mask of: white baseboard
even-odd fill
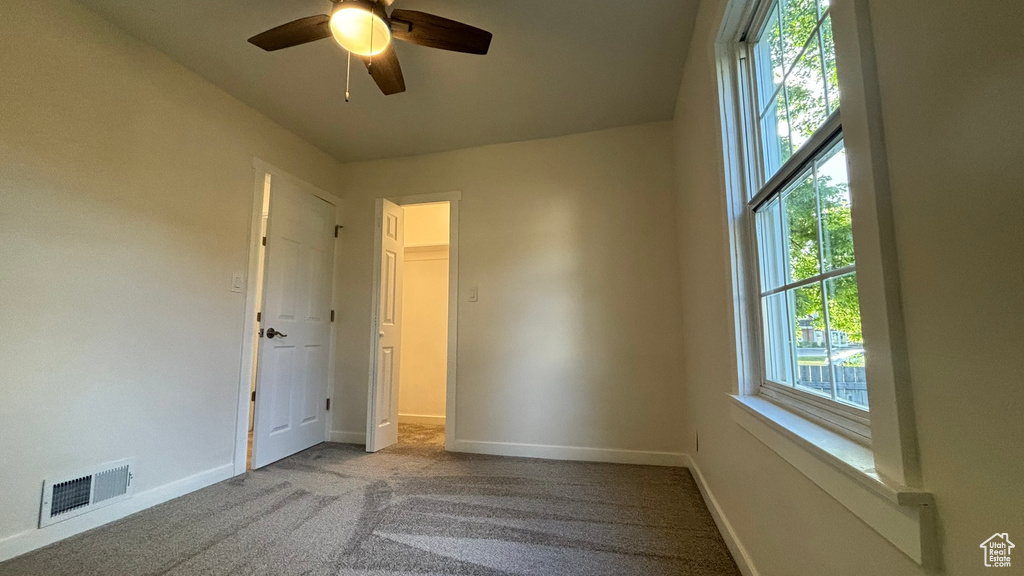
[[[706,480],[696,463],[689,455],[685,455],[687,466],[693,474],[702,496],[740,571],[745,576],[760,576],[760,572],[756,569],[748,552],[742,544],[707,484]]]
[[[455,440],[453,451],[493,455],[563,460],[569,460],[614,463],[685,467],[687,460],[683,453],[580,447],[549,445],[525,444],[466,440]]]
[[[365,432],[353,432],[333,430],[330,433],[330,441],[333,442],[351,444],[358,444],[365,445],[366,441],[366,436]]]
[[[399,424],[413,424],[436,425],[444,425],[446,421],[446,417],[444,416],[422,415],[416,414],[399,414]]]
[[[233,462],[142,492],[135,493],[132,497],[89,513],[38,529],[33,529],[10,536],[0,541],[0,562],[7,560],[88,530],[92,529],[232,477],[234,469]]]

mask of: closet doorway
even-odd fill
[[[455,340],[457,321],[457,198],[444,199],[432,196],[378,200],[377,207],[374,305],[370,386],[368,398],[367,451],[374,452],[396,443],[429,447],[450,446],[454,438]]]

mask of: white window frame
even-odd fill
[[[868,0],[832,0],[830,9],[842,100],[842,117],[837,113],[828,120],[841,130],[846,150],[854,227],[853,232],[862,327],[867,359],[866,370],[871,415],[852,412],[838,403],[810,398],[789,387],[764,385],[760,327],[760,282],[754,249],[756,236],[747,205],[751,183],[762,182],[759,123],[749,102],[753,78],[743,67],[753,61],[743,35],[759,15],[763,19],[771,0],[729,0],[715,46],[722,130],[723,168],[731,250],[738,380],[732,413],[736,421],[919,564],[936,565],[939,555],[935,534],[933,497],[922,487],[903,324],[886,149]],[[805,145],[799,154],[812,155],[825,141]]]

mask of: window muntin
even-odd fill
[[[845,150],[838,115],[839,97],[830,12],[827,0],[775,0],[767,9],[758,37],[749,43],[753,66],[752,108],[757,112],[756,143],[761,145],[760,188],[748,204],[755,231],[761,315],[764,381],[863,410],[868,408],[863,344],[853,246],[851,204]]]

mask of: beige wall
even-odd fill
[[[242,337],[244,294],[230,292],[232,273],[247,271],[254,154],[327,190],[339,192],[340,164],[178,65],[75,4],[64,0],[4,0],[0,29],[0,213],[0,463],[0,539],[36,527],[42,479],[125,457],[137,457],[136,490],[144,491],[232,462],[239,389],[241,347],[251,343]]]
[[[468,440],[663,451],[678,450],[681,412],[678,395],[680,312],[676,259],[670,123],[661,123],[558,138],[477,148],[442,154],[347,165],[346,225],[341,249],[342,291],[351,304],[341,318],[339,341],[344,354],[339,360],[337,378],[340,409],[333,414],[336,431],[364,432],[369,361],[371,281],[375,197],[460,191],[459,264],[457,439]],[[470,287],[479,287],[479,302],[465,301]]]
[[[446,407],[449,267],[448,263],[449,203],[404,206],[405,257],[404,266],[399,407],[400,416],[424,416],[435,417],[434,423],[442,423]]]
[[[1024,14],[1021,3],[994,1],[964,3],[871,1],[889,160],[911,372],[925,487],[935,493],[946,574],[983,574],[980,543],[997,531],[1024,535],[1024,497],[1018,486],[1024,471],[1023,389],[1019,359],[1024,343],[1024,258],[1019,247],[1024,246],[1024,165],[1019,161],[1024,145],[1024,112],[1017,101],[1024,90],[1024,46],[1019,41]],[[731,420],[726,394],[736,390],[735,349],[731,326],[732,308],[715,71],[711,50],[723,8],[721,0],[703,2],[686,68],[675,121],[684,324],[682,365],[687,391],[687,445],[739,536],[763,576],[921,574],[922,570],[821,490]],[[700,452],[691,439],[700,432]]]
[[[441,418],[445,416],[447,362],[448,266],[448,251],[445,246],[423,251],[406,251],[404,270],[399,408],[400,416],[431,416]]]
[[[450,210],[448,202],[410,205],[404,207],[405,215],[405,222],[404,227],[406,247],[427,246],[433,246],[449,243],[449,226]]]

